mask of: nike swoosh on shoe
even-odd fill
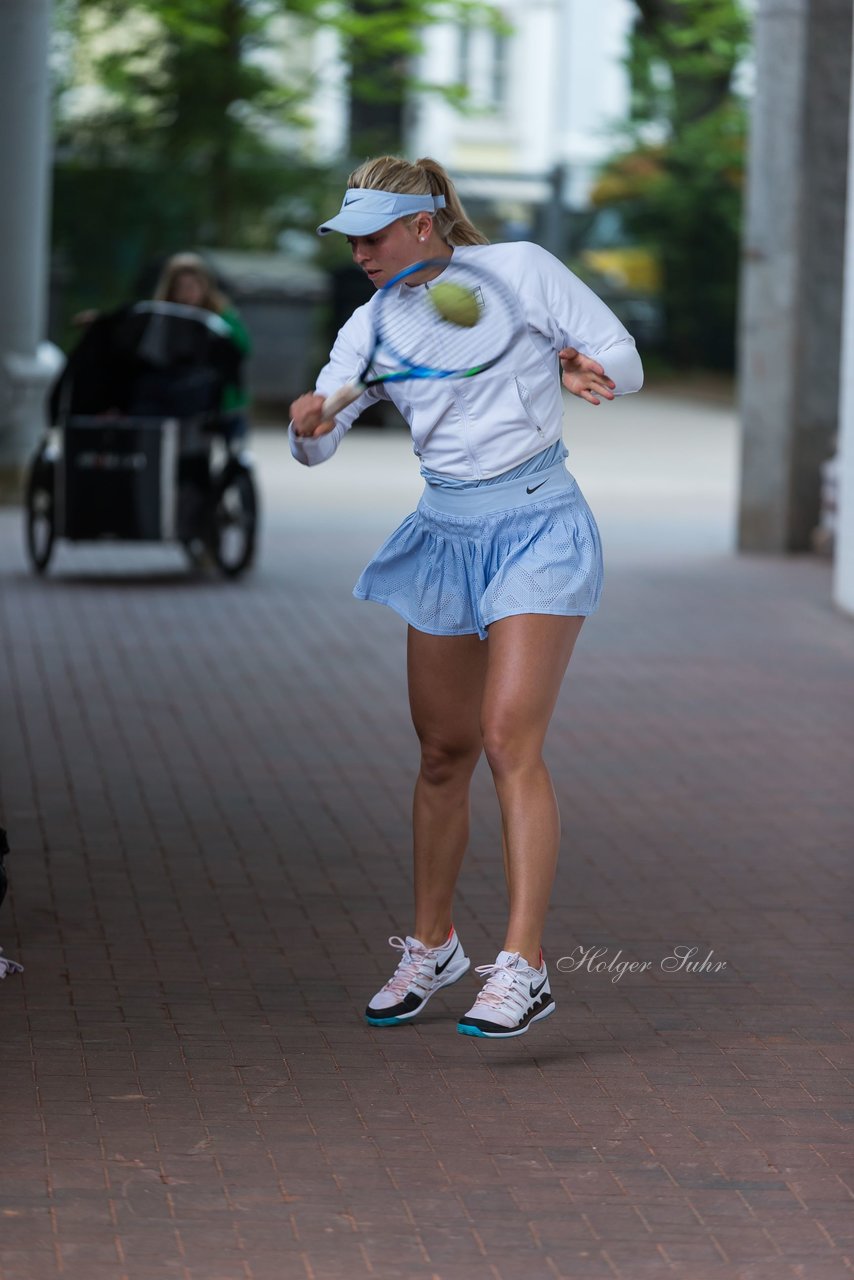
[[[444,963],[439,964],[437,960],[435,971],[436,975],[441,974],[445,969],[453,958],[459,948],[459,940],[451,954]]]

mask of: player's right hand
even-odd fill
[[[315,393],[307,393],[297,398],[290,406],[291,423],[297,436],[314,438],[322,436],[332,431],[335,426],[335,419],[323,419],[322,412],[324,397]]]

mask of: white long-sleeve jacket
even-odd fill
[[[492,369],[464,380],[412,380],[371,388],[338,415],[333,432],[319,438],[297,437],[290,429],[291,453],[305,466],[323,462],[334,453],[343,436],[369,402],[383,397],[393,401],[410,427],[415,453],[428,470],[467,480],[491,478],[530,459],[562,436],[562,402],[558,350],[571,346],[600,362],[620,395],[638,391],[643,383],[642,365],[633,338],[606,305],[553,255],[531,242],[455,247],[453,257],[485,268],[499,276],[517,294],[527,328],[508,353]],[[317,391],[325,396],[360,375],[373,343],[372,299],[356,311],[340,330],[328,362],[317,379]]]

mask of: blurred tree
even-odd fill
[[[341,178],[305,154],[306,105],[317,84],[312,38],[322,28],[337,31],[350,74],[355,152],[373,136],[399,148],[403,98],[421,30],[432,22],[489,9],[481,0],[132,0],[56,0],[57,68],[55,243],[70,276],[66,312],[85,302],[72,283],[85,262],[86,291],[107,303],[126,293],[139,266],[156,255],[190,243],[268,249],[286,226],[313,226],[327,187]]]
[[[633,95],[632,114],[636,120],[664,123],[674,135],[727,104],[732,95],[734,77],[748,49],[749,22],[741,0],[634,0],[638,13],[632,36],[629,59]]]
[[[399,151],[406,131],[406,116],[413,88],[423,91],[441,93],[446,99],[461,107],[466,104],[466,89],[461,85],[437,85],[413,81],[413,67],[422,46],[422,34],[425,26],[442,21],[454,20],[467,24],[482,23],[498,31],[510,30],[497,8],[483,0],[387,0],[350,0],[339,8],[336,24],[341,37],[348,71],[349,119],[349,155],[354,158]]]
[[[405,0],[351,0],[344,34],[348,72],[349,109],[349,152],[352,157],[398,151],[404,132],[406,99],[411,59],[417,48],[417,29],[408,10],[420,7]]]
[[[749,49],[750,25],[742,0],[635,0],[638,15],[631,39],[628,60],[632,93],[628,145],[606,166],[597,190],[597,200],[621,202],[630,230],[654,250],[661,265],[668,355],[680,364],[730,369],[734,361],[746,108],[736,80]]]

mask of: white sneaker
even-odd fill
[[[501,951],[494,964],[476,967],[476,972],[487,978],[474,1006],[460,1019],[457,1030],[460,1034],[492,1038],[507,1038],[524,1034],[533,1023],[550,1015],[556,1007],[550,989],[545,962],[538,968],[528,965],[518,952]]]
[[[393,935],[388,942],[394,949],[402,951],[403,955],[392,977],[371,1000],[366,1010],[367,1021],[374,1026],[396,1025],[408,1021],[420,1013],[432,995],[441,989],[454,983],[468,971],[471,962],[464,953],[453,926],[446,942],[437,948],[428,948],[420,941],[410,936],[403,939]]]

